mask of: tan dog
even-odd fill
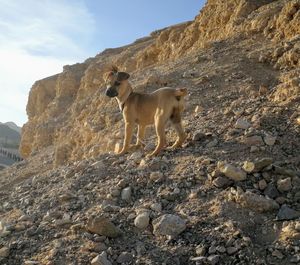
[[[158,139],[157,145],[154,151],[149,156],[157,155],[166,145],[166,141],[165,128],[167,121],[171,121],[172,124],[178,136],[176,141],[170,148],[175,148],[181,146],[186,137],[181,121],[181,114],[184,108],[184,96],[187,95],[187,89],[172,88],[168,87],[161,88],[149,94],[146,94],[133,92],[132,88],[128,81],[130,75],[127,73],[118,71],[117,67],[112,67],[112,70],[104,75],[104,78],[107,86],[106,95],[109,97],[116,97],[121,111],[122,111],[125,122],[125,136],[122,150],[118,154],[123,154],[129,150],[135,124],[138,124],[138,130],[137,141],[135,147],[143,146],[143,141],[146,127],[152,124],[155,125],[156,132]]]

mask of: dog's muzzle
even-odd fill
[[[106,95],[107,96],[112,98],[118,96],[118,93],[115,87],[111,87],[107,89],[105,93]]]

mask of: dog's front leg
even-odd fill
[[[135,147],[144,147],[144,145],[145,145],[143,141],[144,139],[145,132],[146,126],[142,125],[138,125],[138,131],[137,138],[136,142]]]
[[[125,125],[125,134],[122,150],[118,153],[117,154],[117,155],[121,155],[127,152],[129,148],[132,137],[133,131],[133,127],[134,127],[132,123],[126,122]]]

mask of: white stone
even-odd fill
[[[277,137],[269,136],[271,135],[266,135],[264,138],[264,140],[265,144],[269,146],[273,146],[275,144]]]
[[[135,226],[140,229],[145,229],[149,224],[150,219],[149,214],[149,212],[144,212],[142,213],[137,215],[137,216],[134,221]]]
[[[219,169],[225,176],[233,180],[238,181],[242,181],[246,179],[247,177],[247,173],[241,169],[233,166],[233,165],[228,164],[224,164],[220,166]]]
[[[102,253],[94,258],[91,263],[93,265],[112,265],[112,263],[107,259],[107,255],[105,251],[102,252]]]
[[[131,187],[127,187],[123,189],[121,193],[121,196],[122,200],[129,201],[131,200],[131,193],[132,195]]]
[[[236,122],[234,127],[238,129],[243,129],[245,130],[249,128],[250,126],[251,128],[251,122],[250,124],[247,120],[240,118],[236,121]]]
[[[168,236],[175,237],[185,230],[186,228],[186,221],[180,217],[176,215],[168,214],[166,214],[156,219],[152,222],[154,228],[153,233],[156,235],[164,235]]]

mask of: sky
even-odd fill
[[[29,91],[35,81],[62,72],[64,65],[77,63],[95,55],[107,48],[119,47],[130,43],[139,38],[149,35],[152,31],[189,20],[193,20],[205,3],[205,0],[118,0],[111,1],[89,0],[0,0],[0,122],[12,121],[21,127],[27,120],[26,107]]]

